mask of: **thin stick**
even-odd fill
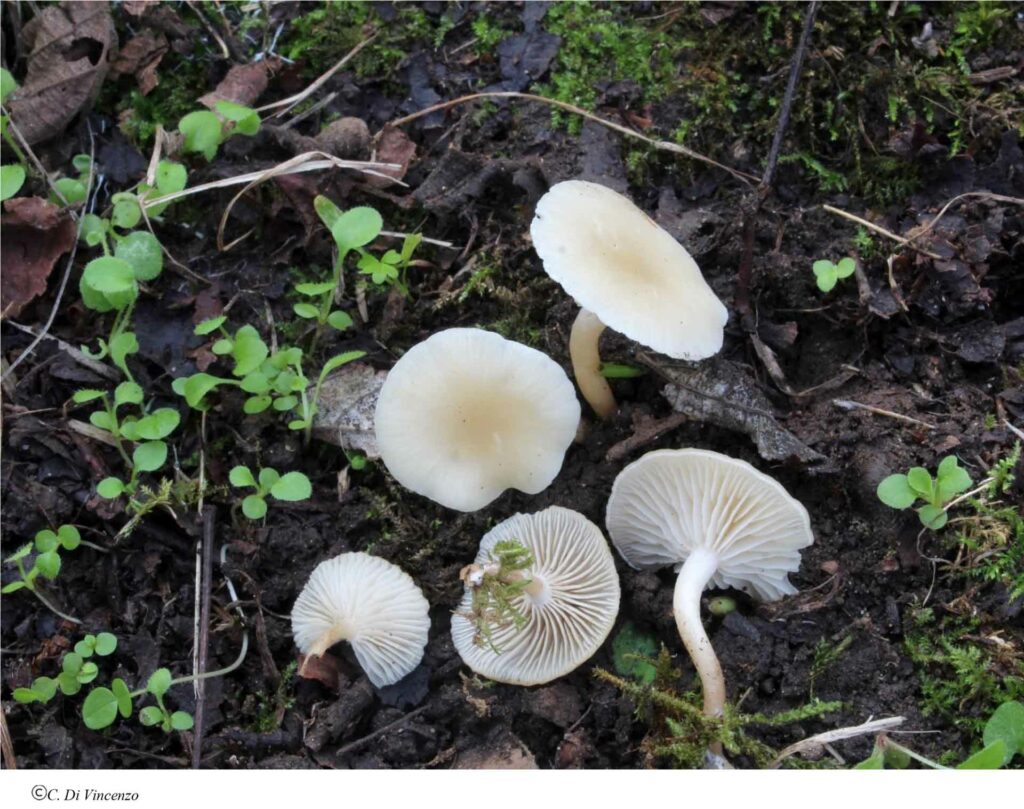
[[[265,105],[256,109],[257,112],[262,112],[279,107],[284,107],[279,112],[275,113],[275,117],[279,117],[285,114],[292,108],[314,93],[324,84],[339,70],[377,37],[376,32],[359,43],[340,60],[314,81],[304,90],[299,93],[282,100]]]
[[[343,746],[336,751],[334,755],[336,758],[348,753],[370,741],[379,737],[425,711],[430,705],[424,705],[404,715],[398,719],[379,729],[361,738]]]
[[[398,127],[435,112],[480,99],[495,98],[514,98],[542,103],[557,107],[581,116],[629,137],[642,141],[659,150],[672,152],[723,170],[738,179],[748,184],[760,182],[760,178],[732,168],[678,144],[653,139],[626,127],[607,120],[577,106],[551,98],[520,92],[504,91],[500,92],[484,92],[467,95],[431,106],[419,111],[392,121],[385,126]]]
[[[885,731],[901,725],[906,719],[901,716],[896,716],[875,720],[870,720],[860,725],[842,728],[817,734],[795,743],[783,749],[769,766],[770,769],[777,768],[783,760],[797,753],[808,751],[816,751],[825,744],[863,735],[872,734]]]
[[[842,409],[847,410],[859,409],[879,415],[907,422],[931,430],[937,428],[933,425],[922,421],[915,418],[884,409],[850,400],[842,399],[834,399],[833,404]]]
[[[13,133],[23,148],[25,153],[30,159],[41,177],[64,206],[69,206],[69,202],[63,194],[57,187],[47,171],[38,158],[14,121],[6,107],[0,106],[0,111],[5,117],[8,131]],[[71,211],[72,216],[77,219],[76,215]],[[90,141],[91,139],[91,126],[90,128]]]
[[[200,631],[198,635],[194,673],[200,675],[205,672],[207,666],[211,601],[212,557],[212,549],[215,537],[216,519],[216,506],[206,505],[203,510],[201,546],[202,550],[202,567],[200,579],[202,596],[201,605]],[[197,679],[194,685],[196,700],[194,724],[192,767],[198,770],[200,766],[205,714],[205,680]]]
[[[451,242],[423,237],[421,242],[454,250],[460,249],[458,246]],[[380,231],[378,235],[383,237],[392,238],[398,238],[403,239],[410,235],[406,233],[387,231]]]
[[[49,316],[41,332],[38,333],[26,349],[21,352],[0,378],[0,382],[6,379],[22,361],[30,355],[42,340],[46,337],[55,320],[62,301],[78,249],[84,217],[79,217],[74,240],[54,303]],[[90,169],[86,192],[86,200],[91,195],[93,187],[95,149],[92,130],[90,125],[89,129],[90,141]]]
[[[918,232],[914,233],[907,243],[913,242],[930,232],[953,205],[963,199],[975,197],[1024,206],[1024,199],[997,194],[985,191],[973,191],[957,195],[947,202],[934,218]]]
[[[822,208],[827,211],[857,223],[904,246],[914,250],[933,259],[941,259],[941,256],[931,251],[917,247],[908,239],[898,235],[878,225],[867,220],[827,204],[823,204]]]

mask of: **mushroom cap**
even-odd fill
[[[381,456],[390,473],[405,487],[450,508],[466,512],[481,509],[510,487],[534,495],[549,486],[559,472],[566,451],[575,437],[581,410],[572,384],[561,367],[539,351],[482,329],[454,328],[437,333],[413,347],[394,365],[383,385],[375,412],[375,430]]]
[[[786,575],[799,569],[799,550],[814,543],[807,510],[776,481],[745,462],[711,451],[696,449],[651,451],[625,468],[615,480],[607,506],[606,523],[611,539],[624,560],[634,568],[649,568],[682,564],[693,550],[706,547],[718,556],[718,568],[710,580],[716,587],[731,587],[753,593],[762,600],[771,601],[796,591]]]
[[[383,559],[362,552],[342,553],[321,563],[315,568],[295,603],[292,613],[292,629],[296,644],[303,654],[319,656],[340,639],[349,641],[359,663],[374,686],[383,687],[397,682],[414,669],[422,659],[429,632],[428,602],[411,577],[397,566]]]
[[[695,262],[682,245],[625,196],[599,184],[574,180],[556,184],[539,200],[530,230],[534,246],[547,272],[581,306],[593,312],[606,325],[632,339],[675,359],[699,360],[716,354],[721,348],[728,311],[707,284]]]
[[[465,663],[475,672],[498,682],[528,686],[549,682],[574,670],[594,654],[608,636],[618,613],[620,590],[618,577],[611,551],[600,529],[578,512],[555,506],[533,514],[516,514],[490,530],[481,541],[476,564],[490,562],[489,552],[501,540],[515,539],[530,550],[535,561],[528,574],[545,585],[540,599],[523,592],[512,603],[528,619],[519,631],[511,624],[494,629],[493,641],[501,653],[474,643],[477,628],[466,616],[472,609],[472,590],[468,585],[457,611],[452,618],[452,636],[456,648]]]

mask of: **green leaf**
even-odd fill
[[[125,261],[132,266],[136,280],[145,281],[153,280],[161,274],[163,267],[163,255],[161,247],[155,236],[150,231],[132,231],[125,237],[117,242],[114,252],[116,257]]]
[[[831,261],[825,260],[814,261],[812,269],[816,277],[816,282],[819,289],[823,292],[829,292],[834,288],[837,282],[837,267]]]
[[[247,398],[243,404],[243,412],[249,415],[255,415],[266,411],[272,402],[272,396],[265,394],[260,394]]]
[[[183,165],[169,160],[161,160],[158,164],[155,176],[156,186],[161,196],[179,192],[185,188],[187,183],[187,170]]]
[[[415,250],[419,246],[423,239],[423,234],[415,233],[407,235],[404,239],[400,258],[403,265],[409,263]]]
[[[135,469],[140,472],[153,472],[163,466],[167,459],[168,449],[166,443],[159,441],[150,441],[140,445],[134,450],[132,458]]]
[[[97,494],[107,499],[113,499],[121,495],[124,491],[124,485],[121,480],[115,477],[108,477],[101,481],[97,486]]]
[[[912,467],[907,474],[907,481],[910,488],[916,492],[923,498],[927,500],[931,500],[933,492],[933,481],[931,476],[925,468],[921,467]]]
[[[66,201],[67,204],[72,205],[84,201],[87,191],[85,184],[77,179],[69,177],[61,177],[53,182],[53,192],[50,196],[50,201],[59,205]]]
[[[139,713],[139,719],[141,724],[145,726],[154,726],[161,723],[164,717],[164,713],[159,707],[153,706],[149,706],[142,709]]]
[[[260,118],[257,112],[251,108],[226,100],[222,100],[215,103],[215,109],[222,116],[235,124],[233,132],[239,134],[247,136],[255,135],[260,125]]]
[[[988,770],[997,769],[1007,760],[1007,745],[1003,739],[998,739],[969,757],[955,769],[962,770]]]
[[[114,257],[104,256],[92,260],[86,266],[83,272],[81,283],[90,289],[108,296],[122,296],[129,295],[133,298],[137,290],[133,268],[127,261]]]
[[[249,486],[256,487],[257,483],[250,469],[243,465],[237,465],[229,471],[229,480],[232,486],[239,487],[244,487]]]
[[[607,363],[601,363],[600,370],[601,375],[606,378],[619,379],[635,378],[646,375],[646,370],[623,364]]]
[[[332,327],[340,331],[348,328],[353,325],[353,319],[347,312],[340,310],[334,310],[329,315],[326,322]]]
[[[58,535],[49,529],[45,529],[40,531],[35,535],[34,540],[35,549],[39,552],[48,552],[52,551],[58,547],[59,543]]]
[[[18,591],[18,590],[28,588],[28,584],[24,581],[14,581],[0,588],[0,593],[5,594],[9,594]]]
[[[235,360],[235,367],[233,372],[236,377],[243,377],[259,368],[268,355],[269,350],[256,329],[249,324],[241,327],[235,335],[233,353]]]
[[[298,317],[306,319],[313,319],[317,317],[319,312],[316,306],[308,303],[297,303],[293,305],[293,311]]]
[[[139,347],[135,333],[129,332],[123,332],[110,341],[109,350],[112,362],[127,376],[131,376],[126,365],[126,358],[128,354],[133,354],[137,352]]]
[[[836,276],[840,279],[846,278],[850,276],[854,273],[856,266],[854,259],[846,257],[841,259],[836,266]]]
[[[242,510],[244,515],[251,520],[258,520],[263,518],[267,512],[267,506],[265,500],[259,495],[253,494],[244,498],[242,502]]]
[[[946,503],[957,495],[969,489],[972,484],[972,480],[968,472],[963,468],[959,466],[956,456],[948,456],[940,462],[937,472],[938,497],[941,502]]]
[[[146,688],[147,692],[156,697],[162,697],[169,689],[171,684],[172,678],[170,671],[166,668],[159,668],[148,679]]]
[[[74,403],[81,404],[96,400],[101,398],[105,395],[104,391],[93,389],[82,389],[74,393],[72,399]]]
[[[322,195],[317,195],[314,200],[314,207],[321,220],[330,231],[334,226],[342,216],[342,211],[328,198]]]
[[[280,474],[274,469],[270,467],[266,467],[259,471],[258,478],[259,487],[265,491],[268,491],[280,478]]]
[[[311,496],[312,490],[311,484],[307,476],[300,472],[293,471],[285,474],[271,487],[270,492],[272,496],[279,500],[286,501],[299,501],[307,499]]]
[[[179,121],[178,129],[184,136],[183,152],[200,153],[209,161],[215,157],[217,149],[221,141],[222,133],[221,121],[216,114],[208,110],[200,110],[188,114]]]
[[[35,568],[38,569],[41,575],[50,580],[55,579],[59,573],[61,566],[61,560],[59,554],[55,551],[50,551],[37,555],[35,562]]]
[[[92,690],[86,698],[82,707],[82,719],[87,728],[97,730],[110,726],[116,719],[118,711],[118,699],[110,689],[104,687],[100,687]]]
[[[118,385],[114,393],[114,398],[115,406],[120,406],[126,404],[141,404],[144,396],[141,386],[134,382],[125,382]]]
[[[1006,764],[1018,753],[1024,754],[1024,704],[1017,701],[1007,701],[999,706],[985,725],[983,739],[986,746],[991,745],[1000,740],[1006,744],[1005,756],[1002,763]]]
[[[298,396],[288,395],[276,399],[273,404],[275,411],[281,412],[285,412],[294,408],[299,402]]]
[[[26,174],[25,169],[19,164],[8,165],[0,166],[0,201],[9,199],[15,195],[21,188],[25,182]]]
[[[13,554],[7,558],[6,562],[11,563],[26,558],[33,550],[33,543],[29,543],[22,546]]]
[[[366,351],[348,351],[334,356],[326,361],[320,373],[319,379],[322,381],[328,374],[340,367],[351,362],[366,356]]]
[[[72,696],[78,693],[81,689],[81,684],[78,680],[76,674],[62,672],[57,678],[58,687],[63,695]]]
[[[270,380],[262,371],[254,371],[242,379],[240,386],[243,391],[254,394],[261,394],[269,392],[271,388]]]
[[[91,214],[86,214],[82,217],[81,232],[81,240],[85,242],[88,246],[95,246],[101,243],[108,227],[108,223],[97,215]]]
[[[137,422],[137,434],[139,438],[147,440],[157,440],[165,438],[177,428],[180,422],[180,414],[174,408],[160,408]]]
[[[911,757],[902,749],[895,747],[888,743],[884,750],[884,758],[886,767],[896,769],[905,769],[911,764]]]
[[[77,527],[70,525],[63,525],[58,528],[57,535],[61,546],[70,551],[76,549],[81,544],[81,537]]]
[[[81,670],[84,661],[81,656],[73,652],[66,654],[62,660],[62,672],[76,677]]]
[[[350,452],[346,451],[345,453],[348,461],[353,470],[360,471],[364,469],[367,465],[368,461],[366,457],[360,453],[356,452]]]
[[[193,717],[189,713],[182,711],[176,711],[171,714],[170,721],[171,726],[174,730],[183,731],[192,729],[194,725]]]
[[[319,296],[331,292],[335,289],[335,285],[333,281],[319,282],[300,283],[295,286],[295,290],[299,293],[306,296]]]
[[[129,718],[132,712],[133,706],[131,694],[124,680],[120,678],[115,678],[112,682],[111,689],[116,699],[118,710],[123,718]]]
[[[72,161],[73,168],[81,175],[89,174],[92,164],[92,157],[88,154],[80,153],[73,156]]]
[[[948,516],[945,510],[940,507],[929,504],[926,504],[917,509],[918,514],[921,522],[926,528],[933,530],[938,530],[945,526],[948,520]]]
[[[612,647],[613,665],[620,675],[633,678],[643,685],[647,685],[653,682],[656,676],[656,669],[653,664],[641,658],[653,658],[657,653],[658,647],[654,638],[638,632],[632,623],[626,623],[613,640]]]
[[[40,677],[33,680],[32,689],[40,701],[47,702],[55,696],[58,686],[57,680],[49,677]]]
[[[194,331],[195,335],[203,336],[207,335],[219,329],[227,320],[226,316],[222,315],[213,318],[205,319],[195,326]]]
[[[303,430],[308,426],[309,422],[305,419],[297,419],[290,421],[287,425],[289,429],[294,431]]]
[[[95,679],[98,674],[98,667],[95,663],[90,661],[83,664],[81,671],[78,673],[77,678],[80,683],[87,684]]]
[[[214,342],[211,348],[213,353],[219,356],[230,354],[234,349],[234,341],[228,338],[220,338]]]
[[[82,657],[87,658],[92,656],[95,650],[96,636],[88,633],[84,638],[75,644],[74,651]]]
[[[138,225],[141,219],[142,215],[141,209],[137,199],[131,196],[123,196],[115,202],[112,210],[111,219],[112,225],[128,231]]]
[[[90,414],[89,419],[92,424],[97,427],[112,432],[117,423],[107,411],[96,411]]]
[[[39,701],[39,697],[34,690],[28,688],[21,687],[13,689],[12,696],[15,701],[22,704],[30,704],[36,701]]]
[[[910,488],[906,474],[894,474],[887,477],[879,483],[876,492],[879,499],[885,504],[896,509],[905,509],[912,505],[917,498],[917,494]]]
[[[379,234],[383,226],[382,216],[375,209],[365,206],[359,206],[351,209],[343,213],[331,226],[331,231],[340,253],[344,254],[355,248],[361,247],[373,241]]]
[[[116,650],[117,644],[117,638],[112,633],[106,632],[101,632],[96,636],[95,651],[98,656],[108,656]]]
[[[10,93],[16,90],[19,86],[11,73],[5,68],[0,68],[0,104],[4,101]]]
[[[203,401],[206,394],[222,384],[230,382],[231,381],[205,373],[200,372],[185,379],[183,383],[178,385],[179,380],[175,380],[175,390],[185,398],[190,407],[197,410],[203,410],[207,409]]]
[[[868,769],[875,769],[880,770],[885,768],[885,760],[884,751],[876,745],[870,757],[854,766],[853,769],[861,770]]]

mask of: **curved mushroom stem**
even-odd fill
[[[709,550],[701,548],[693,551],[688,557],[679,574],[674,592],[673,608],[679,634],[694,664],[701,681],[703,694],[703,708],[705,716],[719,716],[723,714],[726,697],[724,677],[720,664],[702,624],[700,613],[700,600],[702,592],[717,569],[718,557]],[[711,744],[711,750],[721,756],[721,744]]]
[[[343,623],[336,623],[327,631],[322,634],[313,645],[308,652],[307,657],[320,657],[338,642],[351,639],[353,635],[350,627]]]
[[[581,308],[572,326],[569,345],[570,355],[576,381],[584,397],[598,416],[602,419],[608,419],[617,411],[617,405],[608,382],[601,374],[601,363],[599,351],[599,339],[606,326],[594,313],[586,309]]]

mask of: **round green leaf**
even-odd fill
[[[73,156],[72,161],[73,168],[81,175],[86,174],[90,171],[92,164],[92,159],[90,155],[82,153],[80,153]]]
[[[86,214],[82,217],[81,232],[81,239],[89,246],[96,246],[101,242],[107,230],[107,223],[96,214]]]
[[[41,701],[46,702],[55,696],[58,686],[57,680],[49,677],[40,677],[33,680],[32,689]]]
[[[113,499],[121,495],[124,491],[124,485],[121,480],[115,477],[108,477],[100,482],[97,486],[97,494],[102,497],[109,499]]]
[[[307,476],[300,472],[293,471],[285,474],[272,486],[270,492],[276,499],[284,501],[300,501],[310,498],[312,491],[311,484]]]
[[[921,506],[917,511],[921,522],[926,528],[933,530],[938,530],[945,526],[948,520],[948,516],[945,510],[939,507],[929,504]]]
[[[85,662],[77,677],[80,683],[85,684],[93,681],[98,674],[98,666],[93,662]]]
[[[328,198],[322,195],[317,195],[314,200],[314,207],[318,215],[329,230],[333,229],[334,226],[341,217],[342,212],[335,203]]]
[[[317,317],[318,313],[317,307],[308,303],[297,303],[293,305],[293,311],[298,317],[306,319],[312,319]]]
[[[272,400],[271,396],[264,394],[260,394],[247,398],[243,404],[243,412],[249,415],[254,415],[266,411],[271,404]]]
[[[170,720],[171,726],[174,730],[183,731],[192,729],[194,724],[193,716],[183,711],[176,711],[171,714]]]
[[[95,645],[96,639],[95,635],[89,634],[74,645],[74,651],[82,657],[87,658],[92,656],[95,650]]]
[[[163,721],[163,713],[160,708],[153,706],[149,706],[142,709],[139,713],[139,719],[141,724],[145,726],[155,726]]]
[[[922,467],[912,467],[907,474],[907,480],[909,487],[925,499],[931,499],[933,491],[933,483],[932,478],[928,471]]]
[[[1005,743],[1005,755],[1002,763],[1007,763],[1018,753],[1024,754],[1024,704],[1017,701],[1008,701],[1000,705],[986,724],[984,730],[983,739],[986,746],[991,745],[1000,740]]]
[[[117,717],[118,707],[118,699],[110,689],[104,687],[100,687],[92,690],[86,698],[82,707],[82,715],[84,723],[89,729],[96,730],[110,726]]]
[[[147,692],[157,697],[162,697],[169,689],[171,684],[172,678],[170,671],[166,668],[159,668],[148,679],[146,688]]]
[[[52,551],[58,547],[59,542],[58,535],[49,529],[45,529],[40,531],[36,534],[34,539],[35,549],[39,552],[43,553]]]
[[[342,310],[334,310],[328,316],[327,321],[329,325],[338,330],[343,330],[353,326],[353,319],[348,313]]]
[[[77,679],[76,674],[72,674],[67,672],[62,672],[57,678],[57,682],[61,693],[68,696],[72,696],[78,693],[81,689],[81,684]]]
[[[331,228],[332,235],[341,253],[346,253],[351,250],[365,245],[373,241],[379,234],[383,226],[382,216],[375,209],[365,206],[359,206],[343,212]]]
[[[62,673],[69,674],[75,676],[80,672],[84,661],[81,656],[76,653],[72,652],[66,654],[62,660]]]
[[[82,283],[97,292],[107,295],[127,295],[136,290],[135,275],[132,266],[126,261],[117,257],[104,256],[92,260],[85,267],[82,277]]]
[[[53,182],[53,187],[54,191],[50,196],[51,201],[55,204],[61,204],[65,202],[70,205],[77,204],[85,199],[87,191],[85,184],[77,179],[69,177],[62,177]]]
[[[239,329],[235,336],[233,353],[235,360],[235,368],[233,373],[237,377],[243,377],[259,368],[268,355],[269,350],[256,329],[250,325],[245,325]]]
[[[310,282],[297,284],[294,289],[302,295],[311,296],[317,296],[325,294],[334,290],[335,286],[333,281],[325,282]]]
[[[274,409],[279,412],[284,412],[292,409],[297,405],[299,401],[297,397],[293,395],[287,395],[276,399],[273,404]]]
[[[258,371],[254,371],[243,378],[240,385],[241,389],[247,393],[258,394],[267,393],[270,389],[270,382],[265,374]]]
[[[856,265],[854,260],[850,257],[846,257],[841,259],[836,266],[836,276],[841,279],[848,277],[854,273]]]
[[[63,525],[58,528],[57,535],[61,546],[70,551],[76,549],[81,544],[81,537],[77,527],[70,525]]]
[[[248,467],[241,465],[237,465],[230,470],[229,475],[230,484],[236,487],[255,486],[257,485],[256,481]]]
[[[159,440],[171,434],[178,426],[180,422],[180,414],[174,408],[160,408],[137,422],[137,433],[138,437],[145,440]]]
[[[24,183],[26,176],[25,169],[19,164],[8,165],[0,166],[0,201],[6,200],[12,197],[20,190]]]
[[[253,109],[231,101],[222,100],[216,102],[215,108],[221,116],[235,124],[233,132],[239,134],[249,136],[256,134],[259,128],[260,120],[258,113]]]
[[[55,551],[49,551],[38,555],[35,561],[35,566],[45,578],[52,580],[58,575],[61,567],[61,560],[59,554]]]
[[[140,281],[147,281],[152,280],[159,276],[163,268],[163,254],[160,244],[153,234],[147,231],[139,230],[130,233],[115,245],[115,256],[127,262],[132,266],[136,279]]]
[[[183,148],[185,152],[201,153],[208,161],[215,157],[217,149],[221,141],[222,132],[220,119],[210,110],[200,110],[188,114],[179,121],[178,129],[184,136]]]
[[[880,500],[885,504],[896,509],[905,509],[912,505],[917,498],[917,494],[909,486],[906,475],[900,474],[894,474],[887,477],[879,483],[876,492]]]
[[[95,651],[98,656],[107,656],[111,654],[116,650],[117,644],[117,638],[112,633],[106,632],[101,632],[96,636]]]
[[[157,188],[161,196],[178,192],[183,190],[187,183],[187,171],[185,167],[178,163],[162,159],[158,164],[155,179]]]
[[[267,506],[265,500],[261,497],[257,495],[249,495],[242,501],[242,510],[244,515],[251,520],[258,520],[263,518],[267,512]]]
[[[141,404],[144,396],[141,386],[133,382],[125,382],[118,385],[115,391],[114,397],[115,405],[132,404]]]
[[[1007,747],[1004,739],[998,739],[972,755],[958,766],[957,769],[966,770],[985,770],[998,769],[1007,759]]]
[[[134,228],[140,221],[142,216],[141,209],[137,200],[132,197],[118,199],[114,204],[111,216],[111,222],[117,227],[127,230]]]
[[[34,690],[28,688],[21,687],[13,689],[12,696],[15,701],[22,704],[30,704],[40,699]]]
[[[111,689],[117,701],[118,710],[123,718],[127,718],[131,716],[133,707],[131,694],[125,682],[120,678],[115,678],[111,685]]]
[[[133,454],[133,463],[136,469],[141,472],[152,472],[163,466],[166,461],[168,453],[168,446],[163,441],[151,441],[138,445]]]

